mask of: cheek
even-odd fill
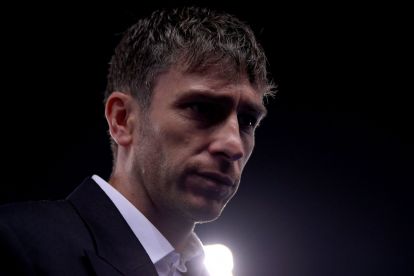
[[[253,153],[254,148],[255,144],[255,140],[254,137],[249,137],[245,140],[244,145],[246,155],[245,156],[242,160],[241,168],[243,169],[246,164],[250,158],[252,153]]]
[[[187,131],[182,129],[179,124],[172,122],[171,123],[160,125],[156,130],[156,139],[158,139],[158,148],[154,149],[155,153],[164,155],[165,160],[164,164],[170,173],[177,173],[181,171],[180,167],[186,164],[188,160],[191,156],[192,148],[192,135]]]
[[[201,143],[200,137],[207,137],[201,133],[201,131],[188,121],[177,115],[168,118],[168,120],[164,120],[162,124],[160,124],[158,129],[159,133],[159,137],[163,140],[163,144],[165,145],[165,150],[177,152],[179,154],[183,151],[187,152],[191,151]]]

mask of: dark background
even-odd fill
[[[257,147],[246,169],[240,190],[218,221],[199,226],[197,231],[205,243],[224,243],[233,250],[235,257],[235,275],[325,276],[336,275],[414,275],[412,176],[413,167],[412,48],[410,42],[412,35],[407,6],[366,5],[346,3],[333,5],[304,4],[213,4],[203,4],[233,13],[252,25],[267,52],[271,73],[280,87],[276,98],[269,103],[269,115],[257,132]],[[2,8],[2,122],[3,162],[1,203],[29,200],[63,198],[85,178],[95,173],[107,178],[111,168],[111,157],[107,140],[102,100],[108,62],[121,32],[142,15],[147,15],[153,8],[176,6],[185,2],[167,4],[152,0],[152,4],[109,4],[92,7],[59,4],[7,7]]]

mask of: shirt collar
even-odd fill
[[[173,247],[169,242],[149,220],[131,203],[117,190],[114,187],[97,175],[93,175],[92,178],[97,184],[107,195],[111,200],[119,211],[131,229],[142,245],[149,256],[153,264],[156,263],[171,253],[175,251]],[[184,264],[197,257],[204,257],[204,252],[202,243],[195,233],[193,231],[188,239],[186,245],[180,255],[180,263]]]
[[[200,240],[197,235],[193,232],[192,232],[182,253],[181,254],[181,258],[183,262],[184,263],[195,258],[200,256],[204,257],[204,251],[202,242]]]
[[[131,229],[142,245],[149,256],[153,264],[154,264],[175,250],[173,247],[168,241],[148,219],[131,203],[118,191],[114,187],[97,175],[93,175],[92,178],[108,196],[119,211]]]
[[[193,232],[189,237],[186,244],[184,250],[180,253],[173,251],[160,260],[154,264],[159,275],[172,275],[178,275],[174,273],[175,269],[181,273],[187,273],[189,268],[188,266],[189,262],[195,261],[198,263],[204,259],[204,252],[202,244],[197,235]],[[194,266],[193,264],[192,268],[192,272],[198,272],[194,275],[198,275],[203,268],[203,266],[198,265]]]

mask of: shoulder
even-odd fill
[[[83,259],[86,251],[94,251],[94,243],[93,238],[87,226],[69,200],[60,200],[58,201],[45,201],[29,202],[8,204],[0,206],[0,253],[2,260],[6,260],[6,265],[0,267],[0,275],[30,275],[36,271],[42,271],[38,274],[47,275],[68,275],[68,271],[78,271],[74,275],[83,275],[84,268]]]
[[[28,223],[32,224],[36,222],[43,222],[59,220],[63,220],[67,219],[67,216],[75,212],[68,202],[64,200],[58,201],[38,201],[17,203],[13,203],[0,206],[0,223],[5,223],[9,224],[18,225]]]
[[[88,235],[87,231],[83,222],[75,210],[69,202],[64,199],[59,201],[45,201],[18,203],[4,205],[0,207],[0,235],[12,235],[19,238],[19,240],[26,241],[31,243],[38,242],[43,242],[64,236],[68,238],[76,232],[75,237],[82,233],[84,237]]]
[[[93,248],[93,242],[88,228],[72,206],[67,200],[60,201],[45,201],[8,204],[0,207],[0,253],[6,250],[16,252],[30,256],[31,259],[40,257],[46,260],[51,260],[56,257],[53,252],[62,252],[59,254],[70,254],[67,252],[77,252],[84,248],[89,249]],[[66,253],[63,253],[63,248]]]

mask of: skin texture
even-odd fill
[[[139,209],[178,250],[193,229],[196,223],[214,220],[218,217],[227,203],[237,191],[243,169],[254,148],[254,130],[266,112],[262,102],[262,94],[253,87],[245,77],[230,81],[213,74],[188,74],[174,67],[159,76],[153,90],[152,100],[148,110],[143,111],[131,95],[113,91],[106,104],[106,115],[111,135],[118,145],[117,159],[112,176],[109,182]]]

